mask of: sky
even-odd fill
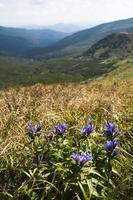
[[[0,26],[13,26],[36,25],[51,25],[59,23],[80,25],[83,24],[91,24],[99,22],[106,22],[133,17],[133,0],[0,0]]]

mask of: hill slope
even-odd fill
[[[129,19],[123,20],[107,23],[96,26],[92,28],[77,32],[71,35],[66,37],[60,41],[56,43],[55,44],[45,48],[37,48],[30,51],[30,52],[31,53],[27,52],[27,55],[32,56],[57,56],[69,54],[78,55],[76,54],[81,54],[94,44],[108,35],[112,34],[110,33],[125,32],[133,32],[133,18],[131,18]]]
[[[133,33],[126,33],[122,32],[124,33],[115,33],[108,36],[98,42],[91,47],[84,55],[88,56],[92,58],[100,58],[104,59],[111,58],[122,59],[122,58],[127,56],[130,55],[130,56],[133,55]]]
[[[47,46],[52,44],[65,37],[68,34],[64,33],[50,30],[41,29],[43,30],[28,29],[14,28],[0,27],[0,51],[7,53],[7,54],[12,52],[12,54],[16,54],[16,52],[21,53],[26,51],[29,51],[30,48],[37,47]],[[21,52],[20,50],[21,48]],[[28,50],[27,49],[28,47]]]
[[[0,37],[0,55],[19,55],[23,53],[23,52],[27,50],[31,47],[32,47],[32,45],[29,41],[24,38],[12,36],[4,35],[1,34]]]
[[[4,88],[9,86],[28,85],[32,85],[36,83],[41,83],[48,84],[52,83],[71,82],[87,82],[94,79],[101,78],[105,76],[110,76],[110,74],[113,74],[113,77],[119,77],[123,79],[130,77],[133,80],[133,54],[128,54],[128,56],[123,56],[122,60],[121,58],[113,59],[110,55],[107,59],[95,58],[96,57],[91,58],[87,56],[85,56],[74,58],[70,57],[68,58],[66,57],[64,58],[44,60],[46,59],[39,60],[29,59],[22,59],[7,57],[0,57],[0,88]]]

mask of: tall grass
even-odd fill
[[[124,199],[132,200],[132,186],[133,182],[132,177],[133,173],[132,160],[132,143],[133,121],[133,105],[132,98],[133,86],[132,81],[124,80],[107,79],[105,80],[97,81],[87,84],[55,84],[46,86],[39,84],[29,87],[11,88],[0,91],[0,200],[12,199],[16,200],[23,199],[35,200],[42,199],[78,199],[108,199],[113,200],[117,199],[126,200]],[[62,166],[56,166],[56,158],[59,156],[62,161],[64,164],[64,158],[68,159],[68,164],[72,163],[71,154],[71,150],[68,146],[73,147],[72,139],[75,134],[77,138],[81,137],[80,129],[87,123],[89,117],[94,118],[94,123],[96,127],[96,133],[91,137],[92,147],[96,146],[95,142],[98,141],[103,142],[103,128],[107,119],[116,123],[121,130],[122,133],[119,139],[121,154],[113,161],[114,171],[108,194],[102,189],[98,194],[97,187],[103,188],[107,186],[103,180],[99,183],[102,185],[97,186],[99,182],[95,183],[93,188],[90,182],[83,183],[79,181],[79,179],[74,182],[72,189],[69,190],[69,195],[65,197],[64,194],[67,195],[65,192],[69,187],[70,182],[65,182],[64,187],[58,183],[58,179],[66,180],[64,178],[66,172],[62,172]],[[26,122],[32,120],[34,124],[38,123],[43,124],[42,137],[41,135],[42,141],[36,141],[41,153],[49,155],[48,150],[52,148],[45,143],[45,136],[51,134],[51,128],[57,124],[63,122],[68,124],[69,126],[68,136],[65,136],[65,144],[59,140],[62,144],[62,147],[67,153],[62,152],[58,155],[59,151],[61,151],[59,143],[52,143],[56,151],[51,150],[51,155],[57,154],[53,165],[57,167],[62,177],[54,177],[54,174],[49,175],[50,172],[47,168],[44,175],[42,169],[49,167],[51,167],[46,165],[36,166],[34,160],[34,156],[36,151],[35,146],[31,143],[27,135],[27,129]],[[95,173],[99,173],[99,176],[104,176],[100,169]],[[98,176],[93,174],[93,180]],[[84,171],[84,176],[88,172]],[[90,181],[90,179],[85,179],[86,181]],[[67,171],[67,167],[63,170]],[[99,177],[97,180],[101,180]],[[66,166],[67,164],[62,165]]]

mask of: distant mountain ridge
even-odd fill
[[[0,52],[4,52],[8,54],[16,54],[17,51],[17,54],[27,51],[29,51],[29,49],[37,47],[45,46],[45,47],[54,43],[68,35],[65,33],[55,31],[51,30],[43,30],[45,29],[40,30],[28,29],[4,27],[0,26]]]
[[[89,48],[100,40],[109,35],[113,33],[124,32],[133,32],[133,18],[131,18],[129,19],[116,21],[102,24],[89,29],[86,29],[75,33],[71,35],[66,37],[54,44],[45,48],[46,47],[32,49],[27,55],[32,56],[43,56],[45,57],[50,56],[71,55],[79,55],[88,50],[88,48]]]
[[[69,33],[73,33],[78,31],[84,28],[82,28],[83,26],[81,27],[76,25],[70,24],[59,23],[57,24],[47,26],[43,25],[45,26],[41,25],[33,25],[25,26],[26,28],[31,29],[47,29],[56,31],[60,32]]]
[[[68,34],[51,30],[41,29],[37,30],[37,29],[29,29],[16,28],[0,27],[0,54],[5,55],[18,55],[24,57],[28,57],[47,58],[64,56],[68,55],[73,56],[79,56],[81,55],[100,40],[111,34],[115,33],[124,32],[132,33],[133,31],[133,18],[129,18],[131,19],[122,20],[101,24],[91,28],[76,32],[76,33],[69,35]]]

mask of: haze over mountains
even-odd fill
[[[46,26],[41,25],[43,26],[39,25],[34,25],[24,26],[25,28],[32,29],[47,29],[56,31],[66,33],[71,33],[71,34],[85,28],[86,27],[88,26],[83,26],[83,25],[81,26],[70,24],[59,23],[57,24],[47,26],[45,25]]]
[[[98,24],[100,24],[100,21],[94,21],[96,22],[85,23],[81,23],[77,25],[73,24],[57,23],[59,24],[49,25],[25,25],[21,26],[21,27],[29,29],[45,29],[52,30],[60,32],[72,34],[79,31],[93,27],[97,25]]]

